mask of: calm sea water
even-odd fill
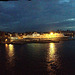
[[[75,75],[75,41],[64,41],[66,42],[54,43],[33,43],[21,45],[16,45],[10,44],[0,45],[0,75]]]

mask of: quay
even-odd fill
[[[65,36],[64,34],[60,33],[53,32],[47,33],[39,33],[35,32],[30,34],[29,33],[27,34],[23,33],[25,34],[19,34],[17,33],[13,34],[11,33],[0,36],[0,44],[20,44],[33,43],[60,43],[58,42],[62,41],[75,40],[75,39],[71,38],[70,40],[69,37],[70,36]]]
[[[56,41],[49,40],[45,41],[20,41],[8,42],[0,42],[0,44],[21,44],[34,43],[59,43],[59,41]]]

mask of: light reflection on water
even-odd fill
[[[54,43],[50,43],[50,48],[49,49],[50,53],[49,51],[50,57],[50,58],[55,60],[55,52],[56,52],[55,48],[55,44]]]
[[[9,44],[5,44],[6,53],[7,63],[6,61],[7,67],[8,68],[12,68],[15,64],[14,63],[14,57],[15,59],[14,54],[15,54],[14,51],[14,45],[11,44],[7,45]],[[8,66],[9,66],[10,67],[8,67]]]
[[[47,44],[27,44],[26,48],[25,46],[25,44],[23,47],[22,49],[21,47],[21,51],[24,51],[24,56],[25,54],[24,58],[25,58],[25,60],[30,61],[29,60],[31,61],[30,63],[34,66],[36,65],[33,65],[34,62],[38,64],[41,64],[42,62],[42,66],[44,66],[45,66],[45,64],[43,65],[44,61],[42,61],[40,60],[46,60],[46,65],[47,71],[50,75],[55,75],[57,70],[57,68],[58,70],[60,65],[59,62],[59,55],[57,53],[58,49],[57,48],[57,44],[55,43],[51,43]],[[15,53],[14,50],[16,51],[16,46],[15,49],[14,49],[14,45],[10,44],[5,44],[6,54],[7,63],[6,61],[7,69],[11,69],[12,72],[13,66],[14,68],[16,64],[15,63],[16,61],[14,60],[18,58],[15,57]],[[26,57],[30,59],[27,60],[25,57],[26,55]],[[23,48],[25,48],[27,49],[27,51],[24,49]],[[41,61],[40,62],[35,62],[37,61]],[[21,57],[23,54],[22,52],[22,54]],[[33,59],[34,61],[32,62]]]
[[[50,43],[49,46],[47,58],[47,69],[50,74],[51,75],[56,75],[56,71],[59,67],[60,66],[59,63],[58,58],[59,56],[57,54],[57,49],[55,43]]]
[[[30,49],[30,50],[32,53],[35,53],[35,55],[41,54],[42,55],[42,52],[45,52],[46,55],[44,56],[44,59],[46,57],[45,61],[46,60],[46,64],[48,65],[46,67],[47,67],[47,70],[50,75],[56,75],[56,73],[59,68],[61,64],[60,63],[61,63],[59,60],[61,59],[59,59],[59,56],[57,52],[60,52],[58,51],[58,47],[57,47],[58,45],[56,43],[49,43],[49,44],[28,44],[28,49]],[[47,52],[47,55],[46,52]],[[31,49],[33,49],[31,50]],[[36,51],[34,52],[34,51]],[[33,50],[33,51],[32,51]],[[43,62],[42,62],[43,63]]]
[[[54,43],[32,43],[21,45],[15,45],[9,44],[1,45],[0,48],[0,73],[1,75],[5,75],[4,73],[8,72],[8,75],[17,75],[17,72],[20,75],[30,75],[34,73],[34,75],[50,75],[48,74],[53,75],[73,75],[75,72],[75,66],[74,68],[75,64],[74,65],[75,61],[75,41],[65,41],[67,42],[62,41],[64,42]],[[9,74],[9,72],[12,73],[14,72],[14,74]]]

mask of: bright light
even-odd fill
[[[8,39],[5,39],[5,43],[7,40]]]
[[[49,33],[52,35],[53,35],[53,32]]]
[[[6,49],[8,46],[8,44],[5,44]]]

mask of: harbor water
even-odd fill
[[[29,43],[21,45],[7,44],[0,45],[0,75],[75,75],[75,41],[73,40],[71,41],[62,41],[58,43]]]

